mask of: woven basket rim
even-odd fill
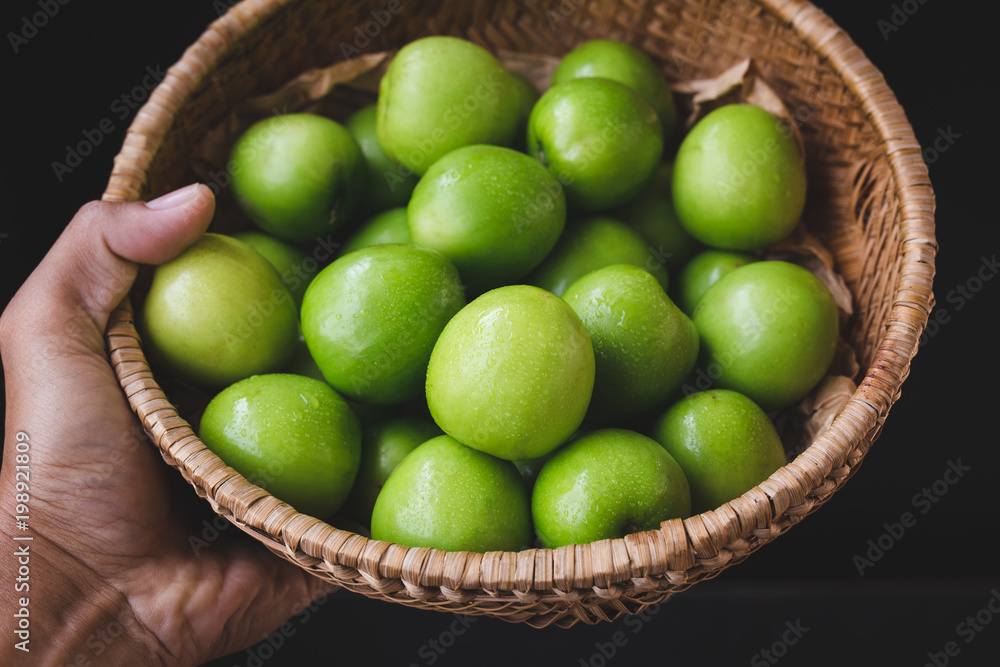
[[[759,486],[719,508],[693,517],[665,522],[660,529],[596,543],[559,548],[607,565],[606,571],[593,573],[583,587],[588,588],[685,569],[698,560],[726,559],[718,534],[744,540],[768,525],[746,525],[741,518],[754,512],[747,507],[764,508],[768,523],[804,501],[857,450],[863,458],[897,396],[933,304],[934,244],[933,195],[920,147],[900,105],[884,79],[854,43],[826,14],[805,0],[755,0],[826,60],[855,96],[884,144],[901,212],[902,266],[886,326],[869,368],[851,398],[830,427],[793,460]],[[241,520],[248,510],[223,492],[230,482],[246,479],[235,472],[209,489],[197,488],[191,476],[209,460],[222,461],[206,448],[163,396],[151,374],[134,329],[131,303],[128,297],[113,315],[106,334],[113,367],[129,401],[162,453],[212,505],[214,510],[288,558],[308,567],[325,560],[328,566],[355,568],[372,576],[394,576],[422,586],[478,591],[475,599],[506,601],[503,591],[484,589],[480,582],[499,567],[516,568],[522,559],[546,558],[547,549],[477,554],[410,548],[371,540],[302,514],[263,491],[251,502],[271,502],[270,510],[252,525]],[[148,170],[176,116],[238,37],[265,23],[295,0],[257,0],[239,3],[214,22],[171,68],[130,125],[103,196],[103,201],[135,201],[141,197]],[[657,571],[636,572],[630,555],[636,549],[672,548],[683,556]],[[421,570],[430,561],[447,566],[461,553],[464,573],[435,581],[424,581]],[[401,566],[394,572],[383,572],[381,562],[391,555]],[[164,435],[186,428],[168,451]],[[561,593],[535,599],[567,599]],[[127,358],[115,354],[131,344]],[[577,581],[572,577],[560,579],[557,572],[551,581]]]

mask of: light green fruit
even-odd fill
[[[420,395],[431,350],[445,325],[466,302],[458,273],[446,257],[434,250],[408,245],[397,244],[367,247],[339,258],[321,272],[307,289],[302,308],[302,328],[310,353],[330,385],[353,400],[386,405],[404,402]]]
[[[519,551],[530,546],[532,535],[529,496],[514,464],[468,447],[446,435],[427,440],[407,455],[389,477],[377,499],[372,515],[372,538],[412,547],[426,547],[449,551]]]
[[[636,197],[614,212],[613,216],[640,233],[649,244],[650,253],[654,260],[664,265],[670,275],[676,275],[701,246],[684,228],[679,221],[673,206],[671,194],[672,163],[661,163],[646,188]]]
[[[767,411],[792,405],[809,393],[825,374],[835,354],[838,338],[838,310],[832,295],[822,282],[806,269],[790,263],[778,261],[762,261],[743,266],[722,277],[704,293],[695,310],[693,319],[701,337],[702,365],[708,366],[719,387],[735,390],[747,396]]]
[[[623,204],[641,191],[660,162],[663,148],[662,129],[655,111],[636,91],[620,83],[606,79],[589,78],[570,80],[549,88],[533,107],[528,124],[528,152],[547,167],[563,186],[571,210],[586,211],[606,210]]]
[[[393,59],[381,81],[377,109],[377,132],[380,144],[391,159],[421,176],[437,160],[454,149],[475,144],[510,145],[518,125],[520,98],[515,80],[490,52],[466,40],[444,36],[433,36],[415,40],[402,48]]]
[[[407,209],[408,221],[413,243],[441,251],[453,262],[472,293],[517,281],[541,262],[557,242],[565,224],[566,204],[561,186],[543,166],[528,156],[508,148],[483,145],[462,147],[445,155],[431,166],[416,188]]]
[[[784,450],[779,436],[767,415],[750,399],[736,392],[718,389],[691,394],[675,403],[654,426],[653,437],[666,448],[685,472],[691,489],[692,510],[696,513],[712,510],[737,497],[761,483],[786,462]]]
[[[256,250],[268,260],[276,269],[295,300],[296,304],[300,306],[305,291],[312,276],[306,273],[307,255],[295,247],[285,242],[263,233],[250,231],[234,234],[233,237],[242,241]]]
[[[530,114],[540,95],[534,84],[522,75],[511,72],[512,77],[516,85],[519,103],[519,124],[514,136],[512,147],[523,152],[527,152],[527,146],[519,143],[525,141]]]
[[[432,421],[399,418],[388,420],[383,420],[368,426],[362,431],[362,445],[359,471],[347,503],[349,509],[354,517],[365,524],[369,524],[373,508],[377,498],[389,476],[406,456],[422,443],[443,433]]]
[[[664,137],[668,137],[673,133],[677,116],[676,107],[670,87],[663,74],[647,56],[636,48],[619,41],[604,39],[594,39],[582,43],[563,57],[553,74],[552,85],[579,78],[602,78],[614,80],[625,85],[639,93],[653,108],[661,122]]]
[[[386,154],[378,140],[376,128],[377,109],[375,105],[370,105],[354,113],[345,123],[346,128],[356,140],[364,156],[368,171],[367,186],[360,202],[360,209],[365,212],[372,213],[398,207],[405,207],[419,178],[410,170],[396,163]]]
[[[532,514],[537,535],[543,546],[550,548],[621,537],[636,532],[657,529],[664,520],[689,517],[691,505],[689,485],[682,469],[666,450],[654,440],[632,431],[617,429],[604,429],[581,436],[560,449],[543,467],[535,483],[532,494]]]
[[[311,114],[290,114],[267,118],[251,126],[235,144],[230,158],[233,190],[238,205],[257,226],[276,237],[291,241],[304,241],[323,236],[341,227],[352,215],[364,190],[367,179],[367,170],[361,149],[348,131],[335,121]]]
[[[590,273],[576,281],[564,294],[564,299],[579,316],[590,335],[594,347],[596,366],[594,390],[589,412],[590,417],[603,422],[633,415],[661,403],[677,390],[694,367],[698,357],[699,335],[692,321],[674,305],[657,281],[647,272],[635,266],[613,265]]]
[[[376,215],[364,224],[343,246],[342,253],[344,255],[364,247],[386,244],[399,243],[405,244],[412,242],[407,221],[406,207],[391,208]]]
[[[298,331],[296,305],[276,270],[263,256],[245,243],[230,237],[208,233],[174,259],[157,267],[140,315],[140,328],[144,345],[152,359],[176,377],[207,387],[222,387],[255,374],[275,372],[283,367],[292,353]]]
[[[248,479],[301,512],[320,518],[328,517],[339,509],[348,495],[357,473],[360,459],[361,432],[358,419],[345,400],[325,383],[309,378],[284,374],[256,375],[227,387],[210,402],[202,416],[199,435],[203,442],[227,464]]]
[[[445,432],[467,445],[510,461],[542,457],[567,440],[581,424],[589,403],[594,381],[594,354],[589,337],[579,318],[565,302],[545,290],[523,285],[497,288],[472,301],[448,323],[434,347],[427,370],[426,388],[427,404],[434,419]]]
[[[801,216],[806,197],[806,175],[804,159],[790,130],[778,117],[759,107],[747,103],[719,107],[701,119],[682,141],[675,160],[672,190],[676,212],[687,231],[702,242],[716,248],[734,250],[754,250],[764,248],[789,234]]]
[[[677,303],[685,313],[692,314],[705,291],[723,276],[742,266],[758,261],[758,257],[750,253],[709,249],[698,254],[687,263],[679,274],[674,284],[674,289],[677,296]]]
[[[645,239],[636,231],[617,219],[605,217],[594,217],[570,223],[553,250],[545,259],[524,281],[530,284],[541,287],[561,296],[572,283],[592,271],[614,264],[629,264],[643,268],[651,273],[666,291],[669,284],[669,278],[666,268],[653,256]]]

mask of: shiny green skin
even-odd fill
[[[231,237],[208,233],[174,259],[157,267],[140,316],[140,329],[143,343],[151,358],[176,377],[205,387],[220,388],[252,375],[278,371],[288,362],[298,333],[298,316],[293,298],[274,267],[259,253],[245,243]]]
[[[344,255],[364,247],[386,244],[406,244],[412,242],[407,221],[406,207],[399,207],[390,209],[377,214],[365,223],[343,246],[342,253]]]
[[[672,163],[662,163],[657,169],[646,188],[636,197],[614,212],[613,216],[631,227],[642,235],[652,249],[651,253],[657,261],[665,266],[669,274],[674,275],[681,270],[686,262],[701,248],[701,244],[688,233],[680,223],[673,206],[671,195]]]
[[[552,85],[579,78],[604,78],[619,82],[638,92],[652,107],[660,120],[665,138],[670,136],[675,128],[677,117],[676,107],[670,87],[662,73],[644,53],[625,43],[613,40],[595,39],[583,43],[565,55],[553,73]]]
[[[672,188],[675,208],[681,222],[690,234],[705,244],[721,249],[738,250],[754,250],[763,248],[781,239],[792,231],[800,217],[805,204],[806,188],[805,164],[794,137],[775,115],[754,105],[734,104],[718,108],[701,119],[682,141],[675,160]]]
[[[302,307],[302,330],[312,356],[329,384],[352,400],[385,405],[400,403],[419,395],[423,387],[424,375],[433,346],[445,325],[466,303],[458,273],[448,259],[434,250],[407,245],[394,244],[364,248],[336,260],[318,275],[307,290]]]
[[[822,282],[806,269],[790,263],[778,261],[762,261],[743,266],[722,277],[704,293],[695,310],[693,319],[701,337],[702,365],[711,366],[709,376],[715,377],[717,386],[745,394],[765,410],[775,410],[794,404],[806,395],[824,376],[834,356],[838,338],[838,312],[834,298]]]
[[[606,210],[621,205],[639,193],[649,180],[660,161],[663,149],[662,129],[655,111],[637,92],[615,81],[591,78],[571,80],[548,89],[534,106],[528,124],[528,152],[547,167],[564,187],[571,210],[586,211]]]
[[[234,234],[233,237],[251,246],[267,259],[278,272],[283,282],[292,294],[297,306],[301,305],[302,298],[308,285],[308,281],[301,278],[305,273],[306,254],[289,244],[266,234],[258,232],[249,231]]]
[[[376,129],[377,110],[375,105],[370,105],[356,112],[345,121],[345,126],[357,142],[364,156],[368,171],[367,185],[359,206],[361,211],[372,213],[398,207],[405,207],[419,178],[408,169],[402,168],[386,154],[378,140]]]
[[[434,348],[427,370],[426,387],[427,404],[435,421],[447,433],[467,445],[504,459],[519,460],[541,457],[565,442],[579,427],[588,408],[594,381],[594,354],[590,339],[578,316],[559,297],[535,287],[522,285],[497,288],[475,299],[448,323]]]
[[[680,387],[697,362],[699,342],[698,333],[692,321],[674,305],[655,278],[643,269],[628,265],[612,265],[587,274],[575,282],[562,297],[580,318],[590,335],[594,349],[596,365],[594,389],[588,417],[601,421],[633,415],[663,402]]]
[[[669,277],[665,268],[653,256],[645,239],[637,232],[619,220],[606,217],[594,217],[571,223],[553,250],[539,266],[524,280],[529,284],[544,288],[560,296],[578,279],[595,270],[615,264],[628,264],[649,270],[665,291],[669,284]]]
[[[529,495],[514,465],[466,446],[445,434],[424,442],[406,456],[388,478],[374,506],[371,525],[372,538],[412,547],[426,547],[449,551],[489,552],[494,551],[519,551],[530,546],[533,539]]]
[[[531,157],[508,148],[484,145],[462,147],[447,154],[431,166],[416,188],[407,209],[408,221],[413,243],[441,251],[453,262],[472,291],[477,292],[518,281],[543,260],[557,242],[565,224],[566,204],[561,186],[547,170]]]
[[[361,149],[348,131],[335,121],[311,114],[290,114],[270,117],[254,124],[236,143],[231,154],[232,187],[237,203],[247,216],[262,230],[284,240],[304,241],[328,234],[340,228],[352,215],[366,186],[367,169]]]
[[[359,420],[344,399],[326,384],[317,380],[289,374],[269,374],[254,376],[227,387],[208,404],[202,416],[199,435],[205,445],[236,471],[301,512],[322,519],[336,512],[345,501],[357,474],[361,453],[361,432]]]
[[[674,283],[674,288],[678,305],[682,311],[690,315],[694,312],[698,302],[707,289],[723,276],[744,265],[759,261],[759,257],[750,253],[709,249],[698,254],[689,261],[678,275]]]
[[[439,158],[457,148],[474,144],[511,145],[518,126],[520,99],[517,86],[512,76],[490,52],[468,41],[453,37],[435,36],[417,39],[403,47],[393,59],[381,81],[377,106],[377,133],[380,144],[391,159],[421,176]]]
[[[362,433],[361,459],[358,474],[347,502],[348,507],[355,518],[365,524],[369,523],[376,500],[386,481],[405,456],[421,444],[432,438],[442,435],[441,431],[433,422],[421,420],[401,418],[378,422],[366,427]]]
[[[713,510],[758,485],[786,463],[785,452],[780,438],[769,418],[752,400],[734,391],[717,389],[692,394],[675,403],[655,424],[652,435],[674,458],[685,472],[691,490],[692,512],[697,513]]]
[[[621,429],[604,429],[581,436],[560,449],[545,465],[539,474],[532,491],[532,514],[536,533],[543,547],[552,548],[621,537],[636,532],[657,529],[664,520],[689,517],[691,505],[689,485],[682,469],[666,450],[654,440],[635,432]]]

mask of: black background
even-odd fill
[[[955,138],[943,151],[926,153],[937,198],[937,230],[940,247],[935,285],[940,323],[916,357],[901,397],[858,475],[814,516],[740,565],[672,599],[653,616],[591,627],[539,630],[478,618],[461,635],[450,634],[455,617],[374,601],[341,591],[330,597],[309,619],[293,618],[289,636],[219,660],[213,666],[326,664],[357,657],[376,665],[609,664],[705,665],[768,664],[760,652],[781,639],[789,624],[809,628],[777,663],[789,665],[890,664],[924,665],[951,640],[961,649],[949,665],[995,665],[1000,654],[1000,618],[971,636],[958,625],[981,610],[1000,586],[995,534],[998,525],[996,496],[997,436],[990,417],[996,408],[996,311],[1000,280],[989,280],[969,299],[959,292],[998,251],[992,163],[986,161],[996,150],[995,38],[979,4],[937,1],[822,2],[816,2],[841,25],[886,77],[926,149],[943,133]],[[6,36],[0,47],[2,58],[3,197],[0,215],[0,261],[4,304],[36,264],[83,202],[100,197],[134,110],[122,120],[116,100],[142,82],[148,67],[167,69],[218,14],[211,1],[141,2],[73,0],[15,54]],[[50,165],[107,117],[115,129],[60,183]],[[860,577],[854,561],[907,510],[918,520]],[[949,463],[960,459],[970,470],[923,514],[912,498],[941,478]],[[2,33],[21,30],[23,16],[38,12],[36,0],[5,1]],[[904,5],[912,12],[897,30],[885,33],[885,26]],[[609,654],[617,632],[620,645],[610,659],[601,658],[600,646]]]

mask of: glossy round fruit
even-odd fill
[[[439,250],[452,261],[471,290],[477,292],[521,279],[545,257],[556,243],[563,229],[566,216],[566,204],[561,186],[543,166],[528,156],[508,148],[482,145],[459,148],[436,161],[422,178],[406,210],[413,243]]]
[[[589,336],[577,315],[557,296],[533,286],[504,286],[484,294],[465,307],[448,323],[435,346],[427,369],[426,390],[428,406],[435,421],[448,434],[471,447],[508,460],[532,459],[545,455],[567,440],[581,424],[589,403],[594,381],[594,355]]]
[[[423,388],[424,375],[433,346],[445,325],[465,303],[461,282],[453,265],[442,254],[430,249],[398,244],[367,247],[341,257],[323,270],[306,291],[302,309],[302,329],[311,354],[330,385],[353,400],[379,404],[396,404],[418,396]]]
[[[411,170],[403,168],[387,156],[378,140],[376,128],[376,105],[370,105],[356,112],[345,121],[345,126],[357,142],[363,154],[368,171],[367,184],[359,206],[362,211],[372,213],[398,207],[405,207],[419,178]]]
[[[466,446],[445,434],[427,441],[408,454],[388,478],[374,506],[371,526],[373,538],[411,547],[428,547],[448,551],[518,551],[528,547],[532,541],[530,507],[528,493],[513,463],[496,458]]]
[[[373,507],[379,494],[390,475],[404,458],[421,444],[443,433],[433,422],[415,419],[398,418],[380,421],[364,428],[362,435],[361,457],[358,475],[346,504],[354,517],[366,524],[370,522]]]
[[[588,415],[603,422],[633,415],[661,403],[677,390],[694,367],[698,357],[698,332],[691,320],[676,307],[653,276],[644,270],[631,265],[612,265],[587,274],[572,284],[563,297],[579,316],[590,335],[594,348],[596,365],[594,391]]]
[[[523,143],[526,137],[528,122],[532,110],[540,95],[534,84],[522,75],[511,72],[517,90],[519,103],[519,123],[511,147],[523,152],[527,152],[527,147]]]
[[[412,242],[409,229],[405,207],[390,209],[376,215],[359,228],[342,247],[342,256],[364,247],[387,244],[407,244]]]
[[[380,144],[391,159],[421,175],[438,159],[456,148],[476,144],[510,145],[518,125],[520,99],[516,82],[492,54],[469,41],[447,36],[434,36],[417,39],[403,47],[394,57],[381,81],[377,109],[377,132]]]
[[[278,272],[283,282],[291,293],[297,305],[301,306],[301,301],[309,282],[313,276],[305,272],[308,256],[297,248],[285,242],[263,233],[248,231],[234,234],[233,237],[245,243],[253,248],[267,259]]]
[[[541,287],[561,296],[572,283],[592,271],[614,264],[629,264],[649,270],[665,290],[669,284],[669,276],[663,265],[657,262],[644,238],[637,232],[617,219],[605,217],[594,217],[578,221],[570,224],[552,251],[538,267],[525,279],[527,283]]]
[[[208,233],[174,259],[157,267],[140,315],[142,341],[149,355],[176,377],[207,387],[222,387],[255,374],[274,372],[281,369],[291,356],[298,331],[296,305],[276,270],[262,255],[246,244],[231,237]]]
[[[759,261],[759,257],[751,253],[708,249],[698,254],[689,261],[678,275],[673,287],[677,302],[683,312],[692,314],[705,291],[723,276],[744,265]]]
[[[689,517],[691,504],[690,490],[683,470],[665,449],[655,441],[635,432],[618,429],[604,429],[581,436],[560,449],[543,467],[535,483],[532,494],[532,515],[537,536],[544,547],[553,548],[573,544],[584,544],[604,539],[619,538],[631,533],[657,529],[664,520]]]
[[[748,104],[734,104],[718,108],[701,119],[683,140],[676,156],[672,186],[675,208],[682,224],[696,238],[706,244],[720,249],[751,250],[764,248],[790,233],[801,216],[806,197],[806,175],[803,157],[791,132],[777,117],[762,108]]]
[[[741,495],[766,479],[786,462],[783,446],[779,436],[767,415],[750,399],[736,392],[718,389],[691,394],[676,403],[659,419],[653,430],[653,436],[674,458],[684,471],[690,485],[693,513],[699,513],[712,510]]]
[[[255,124],[242,135],[233,148],[231,159],[232,186],[236,201],[249,218],[264,231],[284,240],[303,241],[323,236],[341,227],[352,215],[364,190],[367,179],[367,170],[361,149],[348,131],[335,121],[311,114],[290,114],[270,117]]]
[[[648,185],[640,194],[615,211],[611,216],[620,220],[638,232],[647,241],[651,256],[656,262],[665,266],[670,275],[676,275],[690,258],[698,252],[701,244],[686,231],[679,221],[673,206],[671,192],[672,164],[663,162],[656,170]]]
[[[320,381],[294,375],[271,374],[253,376],[224,389],[207,406],[202,416],[199,435],[203,442],[226,463],[248,479],[301,512],[324,519],[338,510],[348,495],[359,467],[361,435],[358,419],[345,400],[326,384]]]
[[[581,44],[564,56],[553,73],[552,86],[572,79],[597,77],[617,81],[638,92],[653,108],[661,122],[664,137],[670,136],[673,132],[677,116],[676,108],[670,87],[662,73],[646,55],[630,45],[615,40],[595,39]]]
[[[570,209],[583,211],[605,210],[621,205],[641,191],[660,162],[663,148],[662,129],[655,111],[637,92],[620,83],[606,79],[589,78],[572,80],[550,87],[533,107],[528,126],[528,151],[550,170],[564,187]]]
[[[762,261],[743,266],[722,277],[704,293],[695,310],[693,319],[701,338],[703,362],[718,386],[743,393],[766,410],[779,409],[793,404],[805,396],[824,376],[836,351],[838,336],[838,313],[835,301],[823,283],[806,269],[790,263],[778,261]]]

